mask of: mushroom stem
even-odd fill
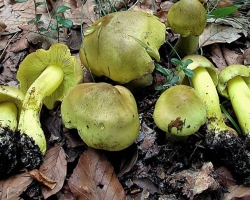
[[[205,68],[199,67],[193,70],[195,74],[192,78],[191,76],[191,82],[193,86],[202,99],[206,106],[207,116],[207,120],[206,124],[207,128],[207,131],[210,132],[217,134],[224,132],[231,132],[236,135],[237,135],[236,131],[229,127],[224,123],[223,116],[220,107],[219,99],[217,91],[212,79],[208,72]]]
[[[246,83],[241,76],[237,76],[231,79],[227,82],[228,86],[228,93],[230,97],[231,102],[235,113],[237,117],[239,123],[243,132],[248,135],[250,134],[250,122],[249,124],[250,116],[250,107],[247,105],[250,105],[250,91]]]
[[[171,55],[172,57],[175,56],[176,53],[182,58],[187,55],[190,55],[195,53],[197,49],[199,42],[199,36],[195,36],[191,34],[185,37],[184,37],[180,35],[180,36],[177,42],[174,47],[174,50],[171,51]]]
[[[9,129],[15,131],[17,127],[17,120],[18,110],[14,102],[4,102],[0,104],[0,128],[9,127]]]
[[[40,122],[39,118],[41,109],[43,104],[43,99],[47,96],[51,95],[59,86],[63,80],[64,75],[63,71],[61,67],[55,65],[51,65],[46,68],[42,73],[33,83],[29,88],[24,98],[23,105],[20,116],[18,128],[20,132],[25,134],[32,138],[39,147],[42,153],[45,154],[46,150],[46,141]]]

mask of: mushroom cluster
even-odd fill
[[[63,122],[67,128],[73,128],[77,129],[80,136],[85,143],[90,147],[112,151],[118,151],[126,148],[132,144],[136,139],[139,133],[139,129],[140,125],[139,120],[136,102],[131,92],[123,86],[113,86],[107,83],[82,83],[72,88],[63,100],[61,107],[61,113]]]
[[[154,69],[154,63],[153,58],[159,62],[160,58],[158,50],[165,41],[165,26],[156,16],[140,11],[130,11],[129,10],[109,14],[99,19],[93,23],[85,33],[84,38],[80,52],[80,58],[84,66],[90,70],[95,76],[105,76],[120,84],[124,84],[136,79],[141,79],[145,77],[150,81],[143,84],[147,85],[152,82],[152,78],[148,79],[147,75],[151,76]]]

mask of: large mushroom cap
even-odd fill
[[[168,24],[171,28],[171,29],[174,33],[178,33],[182,36],[185,37],[191,34],[195,36],[197,36],[201,35],[206,25],[206,11],[203,5],[197,0],[180,0],[180,1],[174,4],[170,9],[168,13],[168,18],[167,20]]]
[[[115,86],[105,83],[84,83],[76,86],[67,94],[62,103],[61,108],[62,120],[67,128],[74,128],[78,129],[78,132],[83,141],[90,147],[112,151],[116,151],[124,149],[133,143],[139,134],[139,121],[137,108],[135,100],[133,96],[129,90],[122,86]]]
[[[219,74],[219,82],[217,88],[219,93],[223,96],[227,98],[229,98],[229,96],[227,88],[227,82],[237,76],[240,76],[245,81],[249,88],[250,88],[250,68],[246,66],[238,64],[234,64],[236,65],[231,65],[223,69]]]
[[[165,40],[165,25],[156,17],[147,13],[139,11],[124,11],[120,12],[112,13],[98,20],[86,31],[82,47],[80,50],[80,58],[85,67],[89,68],[95,76],[105,76],[119,83],[127,83],[132,80],[137,79],[147,74],[151,74],[154,69],[154,64],[152,58],[159,60],[160,58],[158,50]]]
[[[193,88],[183,85],[177,85],[171,87],[162,93],[158,99],[156,103],[153,115],[154,116],[154,120],[156,124],[159,128],[167,133],[178,136],[187,136],[196,132],[200,127],[200,126],[204,124],[206,120],[206,108],[202,100]]]
[[[44,104],[51,110],[54,106],[55,102],[62,100],[65,95],[69,90],[72,87],[78,83],[82,82],[83,78],[83,73],[82,68],[80,64],[73,55],[71,57],[70,51],[66,45],[57,43],[52,45],[48,51],[40,49],[35,52],[28,55],[21,64],[17,73],[17,78],[20,83],[20,88],[23,93],[26,93],[29,88],[32,84],[48,66],[55,65],[61,67],[64,72],[64,76],[63,80],[61,84],[52,95],[49,96],[44,99]]]

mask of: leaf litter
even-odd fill
[[[28,172],[22,171],[18,174],[0,182],[0,199],[106,199],[227,199],[249,199],[250,188],[240,184],[234,174],[210,152],[206,150],[204,143],[204,137],[202,129],[196,134],[191,136],[185,141],[171,141],[165,138],[165,134],[154,125],[152,115],[155,102],[159,95],[153,88],[148,88],[135,94],[141,120],[141,132],[136,142],[130,147],[120,152],[108,152],[87,148],[80,138],[75,130],[67,130],[63,127],[58,109],[50,111],[43,108],[41,115],[41,122],[48,141],[48,150],[40,169]],[[54,41],[29,32],[30,28],[25,27],[28,20],[34,18],[34,8],[26,3],[9,5],[7,1],[0,1],[0,15],[4,23],[0,23],[1,31],[1,67],[0,80],[1,84],[14,86],[18,85],[15,75],[20,63],[28,53],[32,52],[41,47],[48,48]],[[201,41],[203,52],[221,69],[232,63],[250,64],[250,45],[247,34],[237,23],[216,20],[218,24],[208,26]],[[56,5],[51,1],[50,6],[69,5],[72,9],[65,12],[65,16],[73,21],[75,28],[68,30],[61,35],[72,50],[78,51],[80,47],[79,40],[81,33],[79,24],[84,23],[84,27],[88,27],[99,15],[96,11],[96,4],[89,0],[82,6],[81,2],[70,0],[62,0]],[[166,22],[166,14],[173,1],[158,2],[154,4],[150,1],[135,2],[126,0],[125,4],[116,5],[118,10],[127,6],[139,10],[146,10],[159,16],[162,22]],[[44,21],[49,21],[49,16],[45,16],[47,12],[42,6],[39,11],[45,15]],[[176,40],[176,36],[168,34],[170,41]],[[21,16],[17,19],[14,14]],[[27,1],[32,5],[31,1]]]

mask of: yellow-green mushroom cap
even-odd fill
[[[160,56],[158,50],[165,40],[166,29],[164,24],[156,17],[147,13],[139,11],[123,11],[121,12],[111,13],[98,20],[86,31],[81,49],[80,50],[80,58],[85,67],[89,69],[96,76],[105,76],[119,83],[127,83],[135,79],[138,79],[147,74],[151,74],[154,69],[154,63],[153,58],[159,62]]]
[[[55,43],[47,50],[40,49],[28,55],[23,61],[19,67],[17,74],[17,78],[20,83],[20,90],[25,94],[29,88],[32,84],[48,66],[55,65],[61,67],[64,73],[64,77],[62,82],[58,88],[49,96],[44,99],[44,103],[48,109],[52,109],[55,103],[62,100],[70,88],[83,81],[83,72],[82,68],[80,64],[75,57],[71,55],[69,48],[65,44]]]
[[[205,57],[200,55],[194,54],[190,55],[188,55],[183,58],[182,60],[183,62],[189,59],[192,60],[192,63],[189,64],[187,68],[193,70],[197,68],[202,67],[206,69],[211,77],[215,86],[217,86],[218,82],[218,72],[212,63]],[[185,77],[185,75],[183,71],[181,71],[179,75],[180,75],[180,79],[179,83],[186,83],[187,81],[187,77]]]
[[[227,88],[227,82],[237,76],[240,76],[245,82],[250,89],[250,68],[246,66],[238,64],[236,64],[228,66],[222,70],[219,74],[219,82],[217,88],[218,92],[223,96],[227,98],[229,98],[229,96]]]
[[[206,108],[202,100],[193,88],[185,85],[177,85],[171,87],[163,92],[158,99],[156,103],[153,115],[156,125],[162,130],[169,134],[177,136],[188,136],[196,132],[206,121]]]
[[[89,146],[98,149],[102,149],[110,151],[118,151],[126,148],[132,144],[136,139],[138,137],[140,124],[138,114],[136,102],[131,92],[123,86],[113,86],[107,83],[84,83],[78,85],[71,89],[62,102],[61,109],[61,113],[63,122],[67,128],[73,128],[77,129],[80,136],[85,143]]]
[[[3,109],[3,107],[9,108],[5,110],[7,111],[5,112],[9,111],[8,109],[12,110],[14,112],[6,113],[0,113],[0,127],[3,127],[7,125],[7,124],[11,127],[8,127],[12,130],[15,130],[17,127],[18,121],[20,114],[22,106],[22,102],[24,98],[24,95],[19,89],[7,86],[0,86],[0,105],[4,105],[2,106],[1,107],[1,111],[4,112],[2,109]],[[14,105],[10,105],[10,103],[12,104]],[[9,122],[6,121],[10,120],[9,121]]]
[[[195,36],[197,36],[201,35],[206,25],[206,11],[203,5],[197,0],[180,0],[180,1],[174,4],[170,9],[167,16],[167,21],[168,25],[174,33],[178,33],[179,34],[183,37],[185,37],[191,34]]]

